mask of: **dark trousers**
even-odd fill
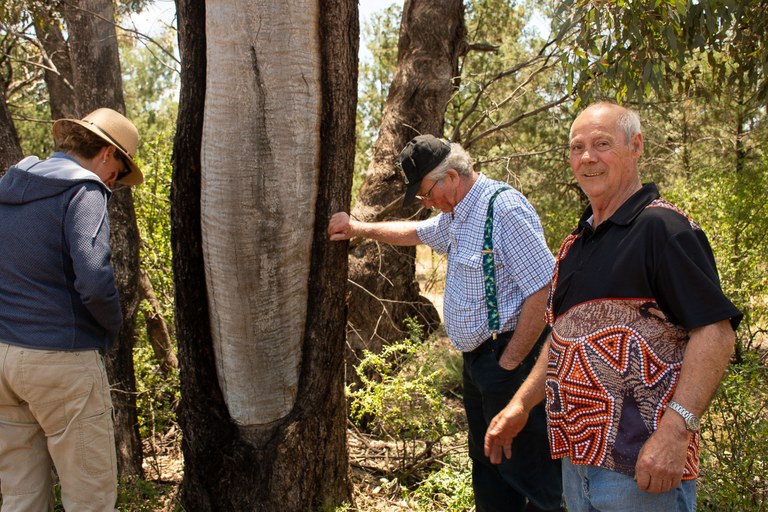
[[[496,340],[490,339],[473,352],[464,353],[463,384],[464,404],[469,426],[469,452],[473,467],[473,485],[477,512],[561,511],[562,491],[561,462],[551,458],[546,427],[546,415],[543,402],[532,410],[527,424],[513,442],[511,459],[505,459],[500,465],[493,465],[484,454],[484,438],[488,425],[494,416],[505,407],[532,369],[548,332],[546,328],[533,350],[518,368],[509,372],[499,366],[498,361],[513,333],[500,333]]]

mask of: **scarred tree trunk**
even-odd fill
[[[114,192],[109,204],[112,256],[124,319],[116,345],[108,354],[106,366],[111,386],[115,417],[116,440],[118,455],[118,470],[122,476],[142,474],[142,455],[135,400],[136,388],[132,352],[134,341],[135,319],[139,303],[138,275],[139,269],[139,236],[132,196],[129,187]],[[78,118],[100,107],[107,107],[125,113],[120,65],[114,20],[112,0],[80,0],[60,3],[61,13],[67,26],[69,52]]]
[[[348,205],[354,155],[354,125],[358,34],[356,2],[352,0],[317,1],[177,0],[182,76],[179,121],[174,147],[174,172],[172,194],[172,231],[182,400],[180,410],[185,465],[182,501],[188,510],[308,511],[350,500],[345,440],[346,412],[343,380],[345,245],[328,242],[324,232],[331,213]]]
[[[359,220],[372,221],[422,217],[428,212],[419,212],[419,202],[406,209],[401,208],[404,185],[394,165],[397,154],[413,136],[427,133],[442,136],[444,113],[458,78],[458,60],[466,47],[462,0],[407,0],[404,5],[399,39],[397,68],[389,92],[378,138],[374,145],[373,156],[352,215]],[[412,316],[432,330],[440,321],[434,306],[419,294],[419,287],[415,279],[415,249],[391,246],[371,241],[353,241],[350,257],[349,342],[358,354],[364,347],[377,352],[383,343],[404,338],[403,321]]]

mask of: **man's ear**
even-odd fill
[[[638,133],[633,137],[632,144],[632,150],[634,158],[638,158],[642,153],[644,148],[643,139],[642,133]]]

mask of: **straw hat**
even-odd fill
[[[138,140],[138,131],[131,121],[119,113],[109,108],[99,108],[89,114],[81,120],[71,119],[58,119],[53,126],[53,134],[57,144],[62,140],[62,130],[66,123],[73,123],[82,126],[117,148],[124,157],[130,171],[127,175],[120,178],[118,182],[128,185],[137,185],[143,182],[143,175],[133,159],[137,150]]]

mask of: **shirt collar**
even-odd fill
[[[477,178],[468,192],[454,208],[453,215],[453,221],[462,221],[468,218],[469,214],[474,210],[477,203],[482,197],[487,187],[488,178],[478,172],[478,178]]]
[[[655,183],[646,183],[634,194],[622,204],[619,208],[607,221],[617,225],[628,225],[642,212],[644,208],[654,200],[659,198],[659,193]],[[593,230],[590,221],[593,215],[591,204],[586,208],[579,221],[579,231],[586,229]]]

